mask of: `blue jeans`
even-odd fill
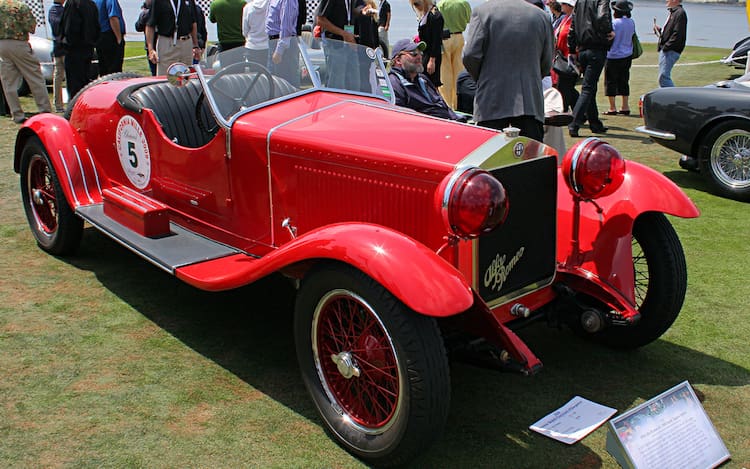
[[[659,68],[658,81],[660,87],[673,87],[675,86],[671,78],[671,71],[680,56],[679,52],[668,50],[663,50],[659,52],[658,64]]]

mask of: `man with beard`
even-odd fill
[[[392,54],[391,70],[389,76],[395,97],[395,104],[413,109],[418,112],[436,117],[465,122],[465,118],[458,116],[446,103],[430,79],[423,73],[422,54],[427,45],[423,42],[416,43],[409,39],[401,39],[394,44]]]

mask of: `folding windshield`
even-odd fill
[[[292,38],[287,42],[269,41],[270,50],[279,52],[271,58],[252,50],[241,47],[209,56],[205,64],[196,65],[196,70],[213,113],[221,124],[227,127],[239,115],[250,109],[284,99],[288,96],[314,89],[322,88],[356,94],[379,97],[390,102],[392,93],[381,50],[333,40],[312,38],[309,42]]]

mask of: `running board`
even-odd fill
[[[76,213],[93,226],[125,247],[162,269],[173,275],[176,268],[240,253],[241,251],[211,240],[188,230],[172,222],[169,223],[169,234],[156,238],[145,237],[115,221],[104,213],[103,203],[77,207]]]

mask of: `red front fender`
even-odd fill
[[[623,184],[614,194],[591,202],[576,202],[569,192],[560,172],[558,176],[558,246],[557,258],[562,280],[568,275],[579,276],[588,282],[576,282],[579,289],[588,283],[590,287],[587,292],[601,299],[618,311],[634,313],[634,276],[632,254],[632,231],[634,222],[639,215],[648,212],[660,212],[685,218],[699,217],[699,211],[695,205],[680,188],[662,174],[636,162],[627,161],[627,170]]]
[[[347,263],[362,271],[381,284],[411,309],[419,313],[436,317],[443,317],[461,313],[473,305],[473,294],[468,283],[455,268],[424,245],[407,236],[378,225],[355,223],[345,223],[326,226],[307,233],[259,259],[238,255],[178,268],[174,273],[178,278],[201,289],[216,291],[236,288],[298,263],[323,259],[329,259]]]
[[[77,131],[63,117],[52,114],[40,114],[29,119],[20,130],[17,136],[15,144],[14,170],[20,173],[21,156],[25,144],[33,135],[40,139],[49,156],[69,205],[74,209],[79,206],[98,203],[102,201],[101,194],[104,184],[108,184],[108,180],[95,165],[88,146],[81,138]]]

